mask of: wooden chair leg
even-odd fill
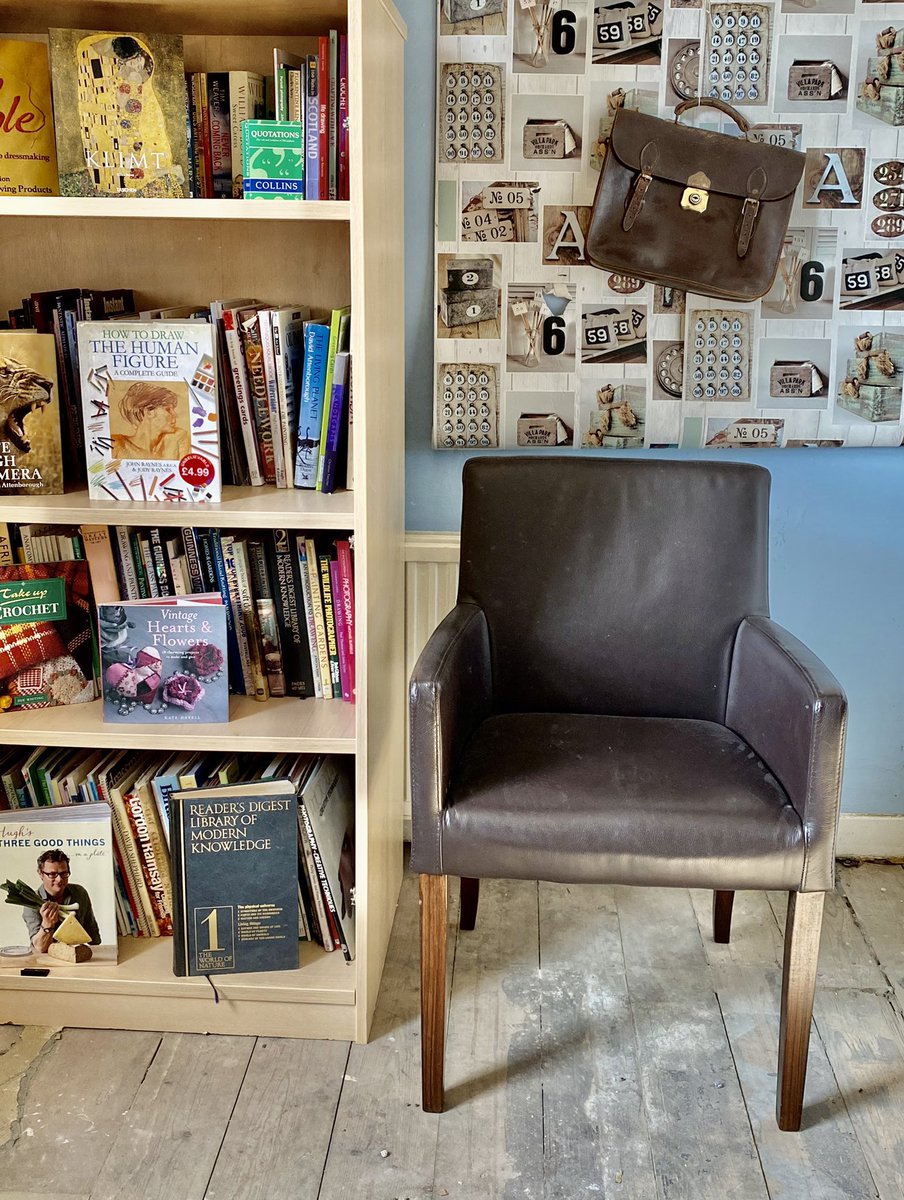
[[[789,895],[785,932],[776,1110],[778,1126],[783,1132],[800,1130],[822,918],[825,892],[798,893],[792,891]]]
[[[420,964],[421,1020],[422,1109],[427,1112],[441,1113],[444,1106],[444,1063],[447,917],[448,899],[447,876],[419,875],[420,903],[420,930],[421,952]]]
[[[726,944],[730,942],[731,924],[734,895],[733,891],[717,891],[713,895],[713,935],[715,943]]]
[[[473,931],[475,927],[479,896],[479,879],[462,877],[460,881],[460,900],[459,929],[465,931]]]

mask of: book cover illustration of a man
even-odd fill
[[[180,459],[191,452],[188,390],[186,384],[175,381],[171,384],[139,381],[110,389],[110,435],[112,442],[112,457],[118,459]]]

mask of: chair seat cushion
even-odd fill
[[[800,889],[806,844],[801,821],[780,784],[745,742],[723,725],[701,720],[519,712],[491,717],[480,725],[466,747],[442,817],[441,846],[443,873],[464,876],[734,889]]]

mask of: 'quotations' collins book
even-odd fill
[[[39,42],[0,39],[0,196],[57,195],[59,190],[51,103],[50,80],[46,47]]]
[[[132,723],[224,722],[229,720],[225,609],[220,594],[210,593],[196,596],[98,605],[102,683],[104,696],[103,715],[105,721]]]
[[[78,340],[89,493],[90,499],[160,501],[219,501],[221,492],[217,422],[217,385],[213,326],[203,321],[79,322]]]
[[[173,887],[174,974],[178,976],[296,969],[299,963],[297,798],[293,786],[283,779],[176,792],[170,798]]]
[[[64,195],[85,196],[182,197],[188,195],[188,170],[185,83],[181,37],[175,35],[51,29],[49,37],[60,188]]]
[[[63,472],[60,425],[60,405],[54,335],[22,330],[18,331],[0,331],[0,495],[63,494]]]

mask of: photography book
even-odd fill
[[[83,560],[0,566],[0,714],[95,700],[96,659],[88,563]]]
[[[34,921],[40,910],[18,903],[6,902],[7,890],[0,892],[0,968],[31,966],[70,968],[75,960],[83,967],[117,962],[116,912],[113,839],[110,809],[104,802],[51,808],[0,811],[0,883],[25,884],[24,894],[35,893],[39,901],[50,899],[67,907],[91,940],[67,942],[61,921],[51,944],[86,946],[91,954],[60,951],[41,952],[30,940],[41,923]],[[39,869],[38,859],[50,850],[66,857],[46,860]]]
[[[198,502],[221,499],[215,331],[207,321],[150,320],[89,322],[78,324],[79,363],[85,430],[89,495],[90,499]]]
[[[24,330],[4,331],[0,332],[0,495],[54,495],[63,493],[63,468],[61,442],[60,405],[55,340],[52,334]]]
[[[176,35],[52,29],[49,33],[52,82],[61,193],[70,196],[180,197],[188,197],[187,104],[181,37]]]
[[[122,723],[203,723],[224,722],[229,720],[226,633],[226,616],[221,595],[211,594],[98,605],[98,613],[104,721]]]
[[[297,799],[293,785],[284,779],[174,792],[170,799],[170,836],[173,876],[174,975],[181,976],[297,969],[299,963]]]

